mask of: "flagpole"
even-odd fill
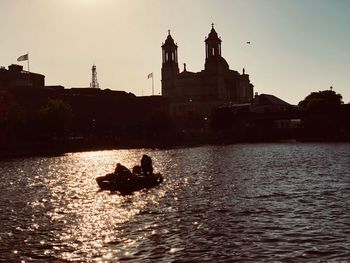
[[[154,82],[153,71],[152,74],[152,96],[154,96]]]
[[[30,72],[29,61],[29,51],[27,54],[28,59],[27,60],[28,70],[28,74]]]
[[[28,86],[30,86],[30,67],[29,64],[30,66],[29,61],[29,52],[27,52],[27,59],[28,73]]]

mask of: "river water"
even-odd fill
[[[350,262],[350,144],[322,144],[279,143],[275,144],[242,144],[223,146],[208,146],[162,150],[139,149],[135,150],[119,150],[72,153],[56,157],[41,157],[5,160],[0,161],[0,262],[7,262],[187,262],[232,262],[236,261],[253,262],[305,262],[316,261]],[[144,152],[153,157],[155,171],[162,172],[166,180],[155,188],[128,196],[122,196],[99,190],[94,178],[112,171],[118,161],[130,168],[139,161]]]

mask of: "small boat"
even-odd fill
[[[115,192],[119,192],[122,194],[127,194],[144,189],[151,188],[158,185],[163,182],[163,177],[160,173],[156,173],[151,175],[144,175],[131,173],[126,176],[116,176],[112,173],[105,176],[97,177],[96,181],[99,186],[101,190],[109,190]]]

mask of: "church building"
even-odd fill
[[[205,40],[205,61],[204,70],[197,72],[193,72],[187,71],[185,63],[181,73],[178,65],[178,47],[171,35],[169,30],[168,36],[162,46],[162,67],[161,71],[162,85],[162,96],[168,98],[171,106],[170,111],[173,116],[181,117],[185,117],[190,114],[198,115],[205,118],[210,115],[211,110],[215,107],[225,104],[234,104],[250,102],[253,98],[253,86],[250,82],[248,74],[243,70],[242,74],[236,71],[230,69],[228,64],[222,56],[221,47],[222,38],[218,37],[213,24],[211,30],[208,36]]]

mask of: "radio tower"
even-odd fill
[[[97,74],[96,67],[94,64],[92,67],[92,82],[90,84],[90,88],[99,88],[99,84],[97,80]]]

